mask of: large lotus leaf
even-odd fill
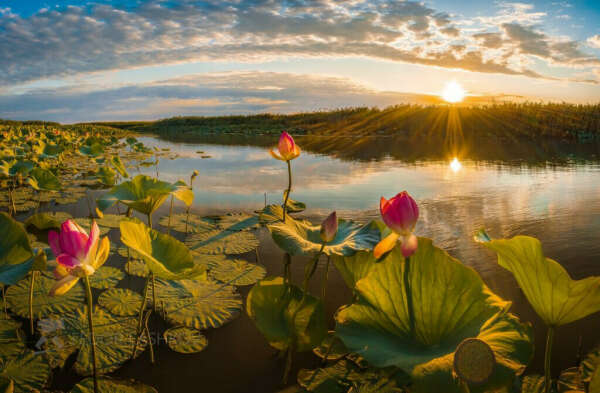
[[[322,243],[320,236],[320,225],[313,225],[306,221],[295,220],[291,217],[287,217],[285,222],[275,222],[267,226],[271,234],[273,239],[280,248],[292,255],[314,255],[321,249]],[[342,220],[338,220],[338,230],[334,239],[325,245],[323,252],[328,255],[338,255],[349,256],[360,250],[370,250],[380,241],[379,231],[370,224],[361,226],[351,221]]]
[[[366,276],[376,264],[377,260],[374,256],[373,252],[369,251],[361,251],[351,256],[346,256],[332,255],[331,257],[336,267],[349,288],[353,289],[358,281]]]
[[[12,166],[11,165],[8,172],[10,176],[14,176],[19,174],[24,176],[28,174],[35,166],[35,165],[32,161],[24,160],[18,160],[20,161],[16,161]]]
[[[205,268],[194,263],[192,254],[188,248],[182,243],[176,239],[170,236],[151,229],[139,221],[128,220],[121,222],[120,226],[121,230],[121,240],[124,244],[132,249],[144,259],[150,269],[157,277],[172,280],[195,277],[204,273]]]
[[[25,334],[20,329],[20,323],[9,319],[0,319],[0,363],[19,354],[25,350],[25,345],[24,340]]]
[[[157,301],[162,303],[162,307],[165,312],[167,320],[174,324],[181,325],[196,329],[205,329],[211,327],[215,328],[221,326],[237,317],[242,307],[242,301],[240,296],[236,291],[234,287],[217,283],[210,280],[186,280],[174,281],[156,280],[156,291]]]
[[[103,214],[102,218],[96,219],[97,224],[101,227],[112,228],[119,228],[121,220],[125,218],[126,217],[122,215],[108,214]]]
[[[540,241],[532,237],[524,236],[517,236],[510,239],[503,239],[491,240],[485,232],[481,231],[475,238],[488,248],[498,253],[498,264],[511,272],[530,303],[536,312],[548,326],[560,326],[575,321],[600,310],[600,277],[590,277],[580,280],[573,280],[565,269],[557,262],[544,256]]]
[[[398,246],[392,250],[384,260],[374,266],[368,275],[356,283],[359,299],[355,304],[341,308],[336,315],[337,333],[350,350],[362,356],[370,363],[379,367],[396,366],[412,373],[415,392],[433,392],[452,381],[452,366],[453,354],[459,344],[466,338],[475,337],[484,341],[494,350],[497,362],[496,368],[489,382],[476,389],[501,386],[510,382],[516,373],[521,372],[531,357],[531,329],[506,312],[510,304],[493,294],[485,285],[477,273],[432,244],[431,239],[419,238],[419,246],[416,253],[411,257],[409,280],[414,312],[414,331],[409,320],[403,276],[406,263]]]
[[[92,356],[86,308],[80,308],[69,313],[52,316],[39,322],[39,326],[49,355],[55,353],[64,358],[70,354],[78,351],[75,367],[76,372],[81,375],[92,375]],[[95,332],[98,373],[102,374],[111,372],[117,369],[126,361],[131,358],[138,323],[136,317],[117,317],[105,311],[97,306],[93,312],[94,334]],[[146,344],[145,340],[139,340],[138,354],[142,352]]]
[[[185,233],[187,227],[187,233],[202,233],[216,230],[217,226],[210,220],[208,220],[193,214],[189,214],[189,219],[186,213],[172,215],[170,219],[171,224],[170,228],[175,231]],[[169,226],[169,216],[164,216],[159,221],[160,225],[166,228]],[[187,220],[187,226],[185,225]]]
[[[198,233],[190,235],[186,238],[185,243],[189,248],[198,253],[203,254],[240,254],[254,250],[259,244],[258,240],[254,234],[248,231],[242,231],[214,230],[209,232]]]
[[[208,264],[210,276],[220,282],[230,285],[240,286],[251,285],[264,278],[266,274],[266,270],[263,266],[245,261],[241,259],[230,259],[224,258],[217,262]]]
[[[322,342],[327,333],[327,329],[322,301],[307,293],[304,304],[298,312],[294,322],[293,318],[295,311],[300,305],[303,294],[302,290],[296,286],[285,284],[282,277],[269,277],[258,282],[248,294],[246,307],[248,315],[253,319],[258,329],[265,337],[271,346],[280,350],[288,348],[293,341],[295,343],[294,348],[299,351],[306,351],[311,350]]]
[[[52,297],[48,295],[56,281],[43,275],[38,275],[34,283],[33,294],[33,313],[34,319],[42,318],[52,314],[61,314],[69,312],[81,306],[85,300],[83,287],[79,285],[75,286],[64,295]],[[6,292],[6,300],[11,310],[20,317],[29,318],[29,293],[30,279],[23,279],[16,284],[8,288]]]
[[[33,169],[29,174],[28,183],[36,190],[57,191],[61,189],[61,184],[59,180],[53,173],[48,170],[44,169],[38,167]]]
[[[29,243],[29,240],[26,232],[22,225],[13,219],[6,213],[0,213],[0,232],[3,236],[0,236],[0,283],[9,284],[13,284],[25,275],[29,270],[33,261],[33,253]]]
[[[98,379],[98,393],[158,393],[158,391],[152,387],[148,386],[136,381],[130,380],[129,381],[112,379],[110,378],[103,377]],[[94,393],[94,383],[93,378],[87,378],[82,381],[73,387],[70,393]]]
[[[46,146],[44,147],[42,155],[46,157],[53,157],[58,155],[59,154],[64,150],[62,146],[55,144],[46,144]]]
[[[165,330],[164,337],[168,345],[173,351],[187,354],[200,352],[205,349],[208,344],[206,337],[198,330],[180,326]]]
[[[111,168],[107,166],[104,166],[97,169],[95,176],[103,186],[114,186],[116,182],[116,172]]]
[[[32,351],[26,350],[20,354],[7,360],[0,365],[0,379],[9,379],[14,382],[14,393],[30,393],[33,391],[41,390],[50,376],[50,368],[45,360],[43,355]]]
[[[138,315],[143,299],[141,295],[129,289],[117,288],[110,288],[102,293],[98,298],[98,304],[113,314],[119,316],[134,316]]]
[[[90,287],[98,289],[105,289],[114,287],[125,277],[125,273],[119,269],[114,267],[107,266],[103,266],[98,269],[95,272],[90,278]]]
[[[116,203],[120,202],[145,215],[151,214],[171,195],[178,199],[183,201],[186,205],[190,205],[193,200],[193,191],[182,182],[170,183],[158,180],[145,175],[138,175],[131,180],[126,181],[114,187],[100,198],[97,201],[98,208],[103,211],[112,206]]]
[[[110,160],[110,162],[119,173],[122,177],[126,178],[130,177],[126,169],[119,156],[112,156]]]
[[[64,212],[46,212],[35,214],[29,217],[24,223],[27,226],[31,225],[35,227],[39,230],[54,229],[60,228],[61,224],[65,221],[72,218],[71,214]]]

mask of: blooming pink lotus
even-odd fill
[[[92,223],[91,230],[89,236],[84,229],[80,227],[77,223],[71,220],[67,220],[62,224],[60,233],[53,231],[48,232],[48,241],[51,248],[56,257],[58,265],[54,272],[57,282],[51,290],[49,295],[61,295],[69,291],[77,282],[82,277],[92,275],[106,260],[108,256],[110,245],[107,237],[100,239],[99,236],[100,231],[96,222]]]
[[[418,206],[412,197],[405,190],[389,200],[382,197],[380,201],[380,211],[384,222],[393,232],[378,243],[374,250],[375,257],[378,258],[393,248],[399,239],[401,242],[401,249],[404,257],[408,257],[416,251],[418,244],[417,238],[413,233],[419,214]]]
[[[272,149],[270,151],[271,155],[275,158],[282,161],[290,161],[296,158],[300,155],[300,148],[296,144],[292,136],[284,131],[281,135],[278,143],[278,147],[279,155]]]
[[[334,211],[325,219],[321,225],[320,235],[321,239],[324,243],[328,243],[334,240],[338,230],[338,222],[336,212]]]

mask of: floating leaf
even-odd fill
[[[55,229],[59,229],[62,223],[67,220],[72,218],[71,214],[64,212],[46,212],[44,213],[38,213],[31,216],[24,222],[25,226],[31,225],[35,227],[39,230]]]
[[[217,263],[209,264],[210,276],[220,282],[230,285],[240,286],[251,285],[264,278],[266,274],[266,270],[263,266],[245,261],[240,259],[223,259]]]
[[[29,174],[28,182],[35,190],[58,191],[61,189],[61,185],[60,181],[53,173],[48,170],[44,169],[38,167],[33,169]]]
[[[176,281],[156,280],[156,287],[157,297],[163,304],[163,309],[166,315],[166,319],[172,323],[181,325],[196,329],[216,328],[237,317],[242,307],[242,301],[240,296],[236,291],[234,287],[217,283],[210,280],[201,281],[193,280],[182,280]]]
[[[138,315],[143,299],[141,295],[129,289],[117,288],[110,288],[101,294],[98,299],[98,304],[103,307],[111,313],[118,316],[134,316]]]
[[[216,230],[217,226],[208,220],[193,214],[190,214],[187,223],[187,233],[202,233]],[[178,232],[186,233],[186,226],[187,214],[183,213],[184,214],[175,214],[171,216],[171,229]],[[166,228],[169,224],[169,216],[164,216],[159,221],[160,225]]]
[[[349,288],[353,289],[359,280],[367,276],[367,275],[375,265],[377,261],[372,251],[361,251],[351,256],[344,256],[332,255],[332,260]]]
[[[80,307],[84,300],[84,292],[82,286],[76,285],[64,295],[53,297],[49,296],[49,292],[56,282],[55,280],[39,274],[34,283],[33,294],[34,294],[33,311],[33,315],[34,319],[43,318],[51,314],[64,314]],[[6,300],[11,310],[20,317],[29,319],[29,289],[30,283],[29,279],[23,279],[16,284],[8,288],[6,292]]]
[[[322,301],[307,293],[304,304],[298,312],[294,321],[292,320],[297,308],[300,306],[303,293],[297,286],[285,284],[282,277],[268,277],[255,285],[248,294],[246,305],[247,313],[254,321],[258,329],[274,348],[281,350],[288,348],[293,341],[296,350],[301,351],[311,350],[322,342],[327,333],[326,324]]]
[[[313,255],[319,252],[322,245],[322,241],[320,237],[320,225],[315,226],[306,221],[295,220],[291,217],[287,217],[285,222],[275,222],[269,225],[268,228],[276,244],[283,250],[287,252],[291,255]],[[338,230],[334,239],[325,245],[323,252],[328,255],[341,255],[346,256],[353,255],[356,251],[365,250],[371,250],[380,240],[379,231],[370,224],[361,226],[351,221],[338,220]]]
[[[110,378],[103,377],[98,379],[98,393],[159,393],[156,389],[133,380],[128,381],[112,379]],[[75,386],[69,393],[94,393],[94,383],[93,378],[86,378]]]
[[[25,335],[20,329],[21,324],[15,321],[8,319],[0,319],[0,363],[19,354],[25,350],[25,344],[23,338]]]
[[[573,280],[565,269],[557,262],[544,256],[540,241],[532,237],[524,236],[517,236],[510,239],[491,240],[487,234],[482,231],[476,236],[476,240],[488,248],[497,252],[499,265],[510,271],[514,276],[529,302],[537,313],[548,326],[560,326],[583,318],[600,310],[600,277],[590,277],[580,280]]]
[[[90,287],[98,289],[105,289],[114,287],[125,277],[125,273],[120,270],[120,269],[108,266],[101,266],[90,278]]]
[[[141,259],[142,257],[133,250],[126,247],[119,247],[117,251],[118,255],[119,255],[125,258],[137,259]]]
[[[176,327],[168,329],[164,333],[164,338],[171,350],[181,353],[187,354],[200,352],[205,349],[208,344],[206,337],[198,330],[185,327]]]
[[[0,213],[0,232],[3,236],[0,236],[0,283],[11,285],[16,283],[28,273],[33,263],[33,253],[29,243],[29,240],[26,232],[22,225],[13,219],[7,213]]]
[[[406,262],[399,247],[394,248],[383,260],[375,265],[367,276],[357,282],[358,301],[352,305],[340,308],[336,315],[337,333],[349,350],[362,356],[371,364],[377,367],[395,366],[410,372],[413,383],[411,392],[437,392],[440,386],[447,386],[447,392],[460,391],[453,381],[453,359],[456,348],[466,338],[477,338],[490,346],[497,362],[489,382],[476,387],[472,387],[471,391],[485,391],[510,385],[515,375],[523,371],[532,355],[532,334],[530,326],[521,324],[517,319],[506,311],[510,304],[493,294],[473,269],[466,267],[439,248],[434,247],[430,239],[419,238],[419,247],[410,260],[409,282],[414,314],[412,330],[406,302],[406,290],[403,279]]]
[[[256,229],[259,223],[259,217],[256,215],[244,213],[230,213],[225,215],[219,216],[210,217],[219,228],[224,230],[233,231],[240,231]]]
[[[33,391],[39,390],[44,386],[50,375],[50,369],[42,354],[37,354],[31,351],[27,350],[17,356],[11,358],[0,365],[0,379],[8,379],[14,381],[14,393],[29,393]]]
[[[213,230],[213,231],[189,235],[185,240],[185,244],[194,251],[201,254],[242,254],[254,250],[259,244],[258,240],[253,233],[246,231],[235,232],[226,230]]]
[[[139,277],[145,278],[149,275],[150,271],[147,265],[143,260],[135,259],[131,259],[130,261],[126,262],[125,267],[125,272],[128,274]]]
[[[101,227],[114,228],[119,228],[121,220],[125,218],[125,216],[112,214],[103,214],[102,218],[96,219],[97,224]]]

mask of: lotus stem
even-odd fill
[[[415,327],[414,312],[413,308],[412,295],[410,285],[410,257],[405,257],[404,281],[404,285],[406,293],[407,307],[408,314],[409,318],[409,322],[410,330],[411,334],[414,334]]]
[[[292,186],[292,178],[291,163],[288,159],[288,161],[286,161],[288,170],[288,187],[285,196],[283,204],[283,222],[285,223],[287,211],[287,204],[291,190]]]
[[[554,326],[549,326],[547,331],[547,335],[545,353],[545,360],[544,364],[545,376],[545,383],[544,387],[545,393],[550,393],[551,389],[552,380],[551,375],[551,362],[552,352],[554,333]]]
[[[291,273],[290,269],[291,261],[291,256],[287,251],[284,255],[284,281],[287,285],[291,283]]]
[[[174,199],[173,195],[171,195],[170,207],[169,214],[167,232],[167,234],[170,234],[171,222],[171,218],[173,209]]]
[[[292,363],[293,347],[292,345],[289,346],[286,352],[286,360],[283,378],[283,384],[286,385],[288,380],[289,374],[291,370]]]
[[[144,287],[142,303],[140,307],[138,320],[138,324],[134,346],[132,352],[132,358],[135,358],[136,353],[140,335],[142,334],[143,322],[143,314],[147,304],[148,289],[150,281],[150,277],[148,276]]]
[[[144,325],[144,329],[148,343],[150,352],[151,363],[154,364],[155,362],[155,357],[152,339],[149,328],[148,327],[148,323],[151,312],[147,312]]]
[[[329,269],[331,257],[328,255],[325,269],[322,281],[321,292],[321,298],[324,304],[325,301],[327,288],[328,278]]]
[[[148,226],[151,230],[152,228],[152,221],[151,214],[148,214],[147,216],[147,220]]]
[[[5,288],[6,287],[2,286],[2,293],[3,305],[4,311],[6,318],[7,320],[8,318],[7,303],[6,301]]]
[[[94,388],[94,393],[98,393],[97,367],[96,345],[94,331],[92,306],[93,306],[92,298],[92,294],[89,280],[89,276],[84,276],[84,281],[86,289],[88,314],[88,322],[90,334],[90,341],[92,353],[93,378]]]
[[[153,273],[151,272],[150,271],[150,276],[152,283],[152,288],[153,306],[153,310],[156,314],[157,303],[156,301],[155,282],[155,277]]]
[[[35,281],[36,271],[34,270],[32,271],[31,272],[30,280],[29,295],[29,309],[30,329],[30,333],[33,337],[34,333],[34,327],[33,306],[33,297]]]

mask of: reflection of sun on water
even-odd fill
[[[455,158],[451,161],[450,166],[451,170],[456,173],[457,172],[462,168],[462,164],[460,162],[457,158],[458,157],[453,157]]]
[[[441,96],[446,102],[453,103],[461,102],[465,98],[466,92],[462,87],[462,86],[455,81],[450,81],[452,82],[447,83],[443,91]]]

